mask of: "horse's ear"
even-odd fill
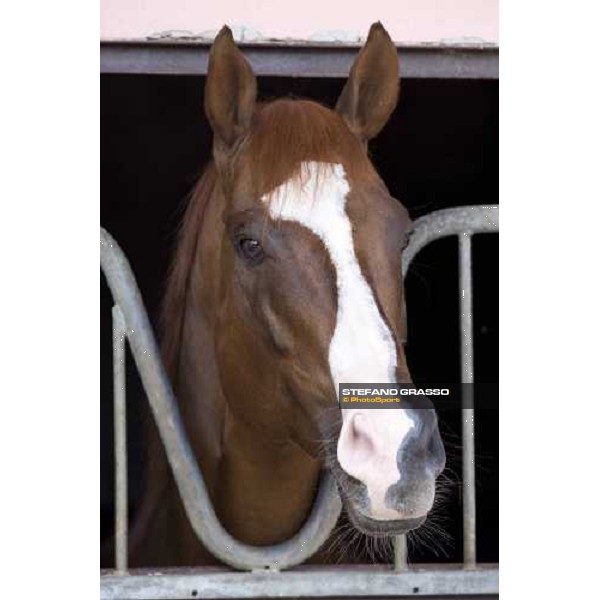
[[[336,111],[341,114],[356,135],[365,142],[377,135],[387,121],[396,106],[399,92],[399,75],[397,51],[389,35],[381,23],[377,22],[371,26],[366,43],[357,56],[351,69],[349,78],[337,102]]]
[[[231,30],[225,25],[217,35],[210,51],[207,78],[205,89],[205,111],[215,136],[215,149],[229,151],[243,138],[249,129],[256,102],[257,88],[255,76],[248,62],[235,44]]]

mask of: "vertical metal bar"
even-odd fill
[[[394,537],[394,568],[395,572],[401,572],[407,570],[408,566],[407,561],[407,542],[406,535],[398,535]]]
[[[115,465],[115,554],[116,570],[121,573],[128,570],[128,522],[127,459],[126,426],[125,353],[126,327],[124,316],[119,306],[115,305],[112,310],[113,324],[113,355],[114,397],[114,443]]]
[[[290,539],[271,546],[254,546],[235,540],[221,524],[216,514],[196,458],[185,430],[179,407],[160,357],[160,352],[138,288],[129,263],[116,241],[101,227],[101,266],[114,300],[125,317],[128,345],[142,381],[187,517],[199,540],[215,557],[235,568],[248,570],[269,568],[280,570],[299,564],[315,553],[329,537],[340,515],[342,504],[332,474],[327,471],[323,472],[312,509],[301,529]]]
[[[463,233],[459,238],[459,278],[460,298],[461,358],[461,378],[463,385],[462,432],[463,451],[462,456],[463,490],[463,562],[465,568],[473,568],[476,564],[476,508],[475,485],[475,460],[473,390],[473,343],[471,237],[469,233]]]

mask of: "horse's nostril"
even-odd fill
[[[374,439],[369,427],[369,422],[364,415],[360,413],[352,416],[349,431],[349,442],[357,455],[366,458],[372,455],[375,451]]]

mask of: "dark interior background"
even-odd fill
[[[103,75],[101,85],[101,222],[120,244],[131,263],[151,320],[155,322],[174,236],[188,195],[210,157],[211,135],[203,110],[204,77],[172,76]],[[445,207],[498,203],[498,81],[488,81],[403,79],[399,105],[385,129],[370,146],[373,161],[393,195],[404,203],[413,218]],[[459,358],[457,240],[451,238],[434,242],[417,256],[406,279],[409,323],[408,358],[415,381],[459,381]],[[480,382],[498,382],[498,235],[484,235],[473,238],[475,379]],[[477,549],[479,562],[498,562],[498,411],[476,409],[477,493]],[[436,562],[459,562],[462,558],[460,487],[460,414],[446,410],[440,417],[448,455],[449,499],[440,507],[438,519],[450,539],[416,545],[411,552],[411,561]],[[104,541],[112,534],[113,505],[111,300],[107,285],[101,281],[101,536]],[[130,513],[133,518],[142,492],[143,441],[140,427],[145,398],[130,358],[128,368],[128,411],[130,488]],[[336,79],[260,78],[259,87],[263,100],[288,95],[312,98],[333,107],[344,81]]]

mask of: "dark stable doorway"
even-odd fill
[[[211,133],[203,111],[204,77],[174,76],[104,75],[101,79],[101,224],[117,239],[130,261],[151,319],[155,325],[171,249],[188,194],[210,157]],[[456,206],[498,203],[498,81],[403,79],[399,105],[383,132],[369,145],[373,161],[392,194],[407,207],[413,219],[438,209]],[[459,349],[457,240],[452,238],[434,242],[416,257],[406,279],[409,332],[407,351],[414,381],[459,381]],[[498,382],[498,235],[481,235],[473,239],[475,379],[481,382]],[[447,535],[432,535],[411,546],[410,562],[460,562],[462,558],[460,487],[460,415],[455,411],[440,413],[441,427],[448,456],[448,493],[436,519]],[[476,411],[477,511],[477,552],[479,562],[498,562],[498,412],[493,410]],[[111,292],[101,280],[101,538],[108,541],[113,531],[112,390]],[[130,498],[130,514],[133,519],[143,490],[144,441],[142,431],[145,397],[130,357],[127,371]],[[259,92],[263,100],[285,96],[311,98],[333,107],[344,82],[340,79],[259,78]]]

